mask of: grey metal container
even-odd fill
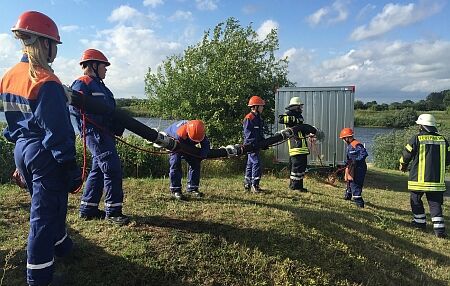
[[[344,142],[338,136],[342,128],[347,127],[353,128],[354,118],[354,100],[355,86],[334,86],[332,87],[291,87],[278,89],[275,95],[275,114],[276,124],[274,124],[275,132],[286,127],[282,124],[278,124],[278,115],[285,113],[285,109],[292,97],[299,97],[304,105],[303,112],[304,122],[320,129],[325,132],[325,138],[323,142],[309,145],[311,154],[308,157],[308,164],[330,166],[342,165],[345,159],[345,149]],[[286,142],[276,147],[276,161],[285,163],[289,162],[288,146]]]

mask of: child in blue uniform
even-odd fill
[[[347,145],[346,154],[346,163],[345,178],[348,183],[348,186],[346,190],[344,195],[344,199],[348,200],[353,199],[354,203],[359,207],[364,208],[364,201],[362,197],[362,190],[365,177],[367,170],[367,165],[365,160],[368,154],[364,146],[352,136],[354,135],[352,128],[343,128],[340,133],[340,138],[344,140]]]
[[[14,156],[16,166],[31,196],[30,219],[30,227],[27,245],[27,285],[49,285],[53,279],[55,256],[65,256],[71,252],[73,243],[66,231],[66,219],[68,199],[68,193],[77,190],[82,183],[81,172],[76,163],[75,156],[75,135],[70,120],[65,91],[60,81],[48,64],[53,62],[57,54],[56,44],[61,44],[58,28],[51,18],[39,12],[29,11],[21,15],[12,30],[16,38],[22,42],[24,54],[21,61],[6,72],[0,82],[0,98],[3,102],[7,126],[3,133],[8,141],[15,143]]]
[[[251,108],[251,112],[246,115],[243,122],[244,144],[247,145],[251,144],[258,148],[258,145],[264,138],[263,132],[264,124],[261,114],[264,108],[265,102],[260,96],[252,96],[247,104]],[[261,192],[260,183],[262,172],[261,159],[259,150],[248,154],[244,182],[244,187],[245,191],[251,191],[257,193]]]
[[[78,126],[81,135],[85,133],[87,146],[92,156],[92,166],[86,182],[85,190],[81,199],[80,213],[80,217],[87,220],[94,219],[101,219],[105,218],[109,221],[119,225],[123,225],[129,223],[129,218],[122,213],[123,200],[124,196],[122,186],[122,172],[120,159],[117,152],[114,135],[122,135],[124,129],[117,122],[113,122],[111,116],[106,115],[86,114],[87,121],[84,127],[81,113],[77,108],[72,108],[72,114],[78,119]],[[106,67],[110,65],[108,60],[103,53],[95,49],[87,49],[83,53],[80,63],[85,74],[73,82],[72,89],[81,93],[85,96],[91,96],[108,106],[114,109],[116,105],[114,97],[112,93],[106,86],[103,81],[106,76]],[[102,197],[104,191],[105,195],[105,211],[99,210],[99,203]]]
[[[170,180],[170,190],[173,197],[178,200],[184,200],[185,198],[182,193],[181,178],[182,180],[182,171],[181,160],[183,159],[188,163],[189,167],[187,182],[187,193],[197,197],[201,197],[204,195],[199,190],[201,161],[206,158],[210,148],[210,143],[205,134],[205,124],[200,120],[193,120],[189,121],[184,120],[174,123],[165,130],[168,135],[176,139],[182,143],[193,146],[200,144],[200,156],[198,157],[191,155],[179,153],[171,153],[169,158],[170,166],[169,176]]]

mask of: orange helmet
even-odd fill
[[[50,18],[44,14],[36,11],[27,11],[20,15],[17,22],[11,31],[19,31],[40,37],[44,37],[55,41],[60,44],[61,44],[59,32],[57,27],[54,21]]]
[[[256,96],[252,96],[249,100],[248,105],[249,107],[254,106],[263,106],[265,105],[265,101],[260,97],[255,95]]]
[[[350,128],[343,128],[340,133],[339,138],[341,139],[352,136],[354,135],[353,130]]]
[[[83,52],[83,53],[79,64],[81,65],[83,63],[89,61],[95,61],[105,63],[106,66],[109,66],[110,64],[108,60],[104,54],[100,51],[95,49],[88,49]]]
[[[187,122],[187,130],[188,136],[192,141],[196,142],[200,142],[204,139],[205,135],[205,126],[202,120],[192,120]]]

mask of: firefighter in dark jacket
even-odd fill
[[[317,129],[312,127],[310,128],[305,128],[295,136],[288,140],[291,171],[290,176],[290,189],[304,192],[308,190],[304,187],[303,182],[307,165],[307,157],[310,152],[307,143],[306,139],[308,135],[317,133]],[[286,113],[279,116],[279,123],[284,124],[288,127],[292,127],[303,124],[304,119],[302,115],[303,105],[299,97],[294,97],[290,99],[290,103],[286,108]]]
[[[367,165],[365,160],[368,154],[364,146],[358,141],[354,138],[354,134],[352,128],[343,128],[340,133],[339,138],[344,140],[347,145],[346,152],[346,158],[345,181],[347,181],[347,188],[344,195],[344,199],[348,200],[353,199],[354,203],[359,207],[364,208],[364,201],[362,197],[362,190],[365,177],[367,170]]]
[[[263,131],[264,123],[261,114],[264,108],[265,102],[260,96],[252,96],[249,100],[248,105],[251,108],[251,112],[246,115],[243,122],[244,145],[248,145],[250,144],[258,147],[259,142],[264,139]],[[261,192],[259,184],[261,179],[262,171],[261,166],[260,151],[256,149],[256,151],[248,154],[245,174],[244,187],[245,191],[250,191],[250,189],[255,193]]]
[[[445,182],[445,166],[450,164],[449,144],[443,136],[437,133],[436,121],[433,115],[429,114],[421,114],[416,122],[420,127],[419,133],[411,138],[403,151],[400,160],[400,170],[406,172],[410,163],[408,185],[408,189],[411,193],[410,200],[413,217],[412,225],[417,228],[425,230],[426,226],[426,217],[422,199],[425,193],[429,206],[434,232],[437,237],[444,238],[447,236],[445,230],[444,217],[442,209],[443,199],[443,195],[446,189]]]

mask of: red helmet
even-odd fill
[[[339,138],[341,139],[352,136],[354,135],[353,130],[350,128],[343,128],[340,133]]]
[[[204,139],[205,135],[205,126],[202,120],[192,120],[187,122],[187,130],[188,136],[192,141],[196,142],[200,142]]]
[[[19,31],[30,34],[38,36],[47,38],[55,41],[60,44],[61,44],[59,32],[57,27],[54,21],[50,18],[44,14],[36,11],[27,11],[20,15],[17,22],[11,31]]]
[[[248,106],[263,106],[265,105],[265,101],[260,97],[255,95],[256,96],[253,96],[249,99]]]
[[[104,54],[100,51],[95,49],[88,49],[83,52],[80,62],[80,65],[85,62],[90,61],[95,61],[105,63],[106,66],[109,66],[110,64],[108,60]]]

